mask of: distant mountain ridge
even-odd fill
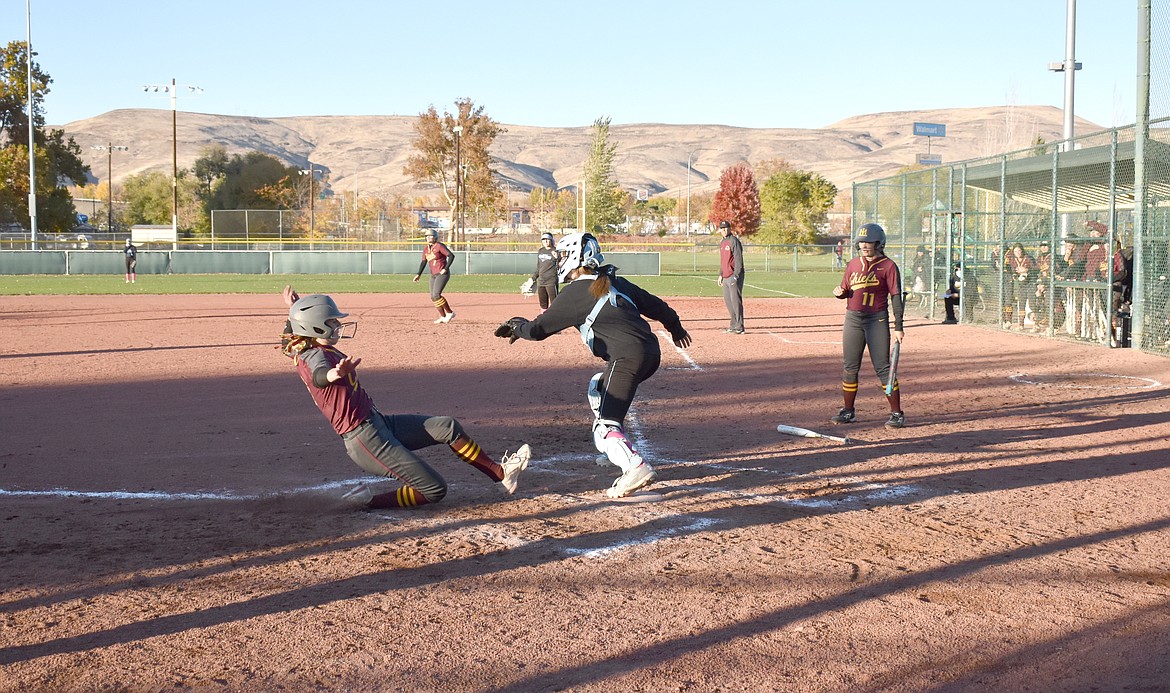
[[[646,189],[652,194],[685,195],[688,175],[687,160],[691,157],[690,183],[692,195],[716,189],[721,170],[735,163],[782,159],[800,169],[817,172],[845,191],[855,182],[891,175],[927,151],[927,138],[913,136],[913,122],[945,123],[947,136],[930,140],[930,151],[947,163],[1026,148],[1039,137],[1049,142],[1062,139],[1063,111],[1052,106],[997,106],[993,107],[895,112],[858,115],[819,129],[747,128],[718,125],[632,124],[611,126],[611,140],[617,144],[615,171],[619,184],[627,190]],[[231,154],[259,150],[297,167],[314,166],[327,172],[332,190],[358,191],[360,195],[436,194],[436,188],[417,185],[401,172],[412,149],[414,116],[320,116],[265,118],[179,112],[176,119],[178,167],[190,168],[206,146],[220,144]],[[113,179],[118,182],[130,175],[155,170],[170,173],[172,166],[172,115],[169,110],[123,109],[59,126],[78,143],[95,179],[108,179],[107,155],[90,147],[112,144],[130,147],[113,155]],[[536,187],[559,188],[577,184],[592,137],[592,127],[556,128],[503,124],[507,131],[498,137],[491,150],[496,168],[514,195]],[[1077,120],[1077,135],[1104,129],[1088,121]]]

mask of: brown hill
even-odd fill
[[[847,191],[851,183],[889,175],[912,162],[928,148],[926,138],[912,135],[913,122],[946,123],[947,137],[931,139],[930,151],[951,162],[1025,148],[1039,137],[1048,142],[1061,139],[1063,111],[1049,106],[1013,106],[881,113],[855,116],[820,129],[755,129],[716,125],[629,124],[611,126],[611,137],[618,147],[615,169],[621,187],[631,190],[646,188],[653,194],[684,195],[687,184],[687,159],[692,153],[691,194],[716,189],[720,172],[733,163],[783,159],[801,169],[817,172]],[[435,190],[417,187],[401,171],[412,150],[414,116],[332,116],[263,118],[179,112],[177,116],[177,155],[179,168],[190,167],[208,144],[221,144],[231,154],[258,149],[292,165],[307,166],[309,161],[326,172],[332,189],[386,196],[416,190],[425,194]],[[172,171],[172,113],[168,110],[122,109],[62,126],[78,142],[96,180],[108,178],[106,153],[91,148],[109,143],[130,147],[113,155],[114,181],[150,170]],[[498,137],[491,150],[498,172],[512,192],[525,192],[536,186],[558,188],[577,184],[593,133],[590,127],[563,128],[505,125],[507,131]],[[1079,135],[1102,128],[1083,119],[1077,126]]]

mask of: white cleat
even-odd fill
[[[439,318],[433,321],[436,325],[445,323],[446,322],[442,317]]]
[[[373,495],[368,485],[364,484],[360,484],[344,494],[341,500],[347,504],[359,507],[367,507],[372,499]]]
[[[616,479],[610,489],[606,490],[606,495],[611,498],[620,498],[628,496],[636,491],[645,487],[655,480],[656,474],[649,464],[642,462]]]
[[[451,312],[446,314],[442,318],[438,321],[444,324],[450,322],[455,316],[455,312]]]
[[[516,452],[510,455],[505,453],[500,464],[504,471],[504,476],[500,483],[509,495],[514,494],[518,485],[518,478],[521,472],[525,470],[531,458],[531,447],[527,444],[523,444]]]

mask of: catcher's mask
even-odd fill
[[[601,266],[604,261],[598,242],[592,234],[579,232],[565,235],[556,245],[559,257],[558,262],[558,281],[564,283],[571,271],[580,267],[586,267],[595,269]]]
[[[343,323],[339,320],[349,315],[340,311],[331,296],[320,294],[314,294],[299,298],[290,308],[289,318],[292,334],[313,338],[332,340],[354,337],[358,325],[354,321]]]

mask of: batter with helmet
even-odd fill
[[[896,374],[891,374],[891,341],[889,314],[891,309],[894,317],[893,339],[899,346],[904,337],[903,321],[904,299],[899,267],[883,253],[887,237],[882,226],[869,222],[858,229],[856,239],[857,256],[847,263],[842,282],[833,289],[833,296],[847,301],[843,333],[843,347],[844,365],[842,385],[844,405],[830,421],[835,424],[853,423],[855,419],[855,402],[858,390],[858,378],[862,356],[868,346],[872,364],[887,394],[890,416],[884,425],[888,428],[901,428],[906,424],[900,401],[900,392]]]
[[[530,447],[524,443],[513,455],[505,454],[500,463],[493,461],[465,431],[454,417],[410,414],[387,415],[380,412],[358,379],[357,368],[362,359],[348,356],[335,347],[339,340],[356,332],[356,322],[341,323],[346,316],[329,295],[317,294],[301,297],[290,287],[285,287],[283,295],[289,310],[281,345],[282,351],[294,361],[296,370],[316,405],[342,440],[349,456],[362,469],[375,476],[396,478],[404,484],[396,490],[375,495],[363,484],[346,494],[347,500],[373,508],[410,507],[439,502],[446,495],[448,487],[442,476],[413,452],[422,448],[442,444],[447,444],[457,456],[500,485],[508,495],[516,491],[519,475],[526,467],[531,455]]]
[[[691,345],[691,337],[683,327],[678,315],[666,302],[616,274],[616,268],[606,264],[599,245],[593,234],[577,232],[564,237],[555,245],[558,252],[558,279],[568,283],[546,311],[532,321],[517,316],[502,324],[494,332],[500,338],[540,341],[571,327],[577,328],[585,345],[593,354],[606,362],[606,370],[594,375],[588,385],[587,396],[594,418],[592,429],[595,448],[623,472],[606,493],[611,498],[625,497],[653,482],[657,473],[631,446],[624,432],[624,422],[639,384],[658,371],[661,358],[660,344],[643,315],[662,323],[669,332],[674,344],[681,348]]]
[[[454,254],[442,243],[438,239],[437,231],[433,229],[428,229],[425,234],[426,244],[422,252],[422,259],[413,281],[418,283],[424,270],[429,266],[430,272],[429,287],[431,299],[439,314],[439,318],[434,321],[435,324],[445,324],[455,317],[455,313],[443,295],[443,291],[450,277],[450,267],[454,259]]]

